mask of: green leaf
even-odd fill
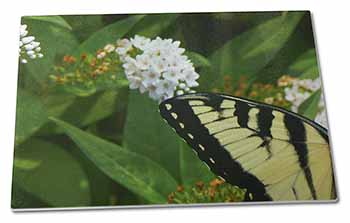
[[[184,142],[179,140],[180,145],[180,166],[181,180],[182,184],[188,187],[192,187],[194,186],[196,182],[202,181],[203,182],[208,183],[212,180],[215,179],[215,176],[204,163],[198,157],[193,150],[188,144]]]
[[[17,97],[16,123],[15,145],[18,145],[24,141],[32,135],[43,125],[47,122],[47,114],[46,110],[42,104],[40,99],[36,96],[31,94],[20,88],[18,88]]]
[[[124,142],[127,148],[132,151],[145,156],[156,162],[170,172],[175,179],[180,179],[179,172],[179,150],[178,137],[166,123],[162,119],[158,110],[158,104],[146,95],[143,95],[136,91],[130,91],[129,96],[129,102],[127,110],[127,118],[124,130]]]
[[[69,150],[72,151],[72,155],[77,159],[85,171],[90,181],[89,185],[90,189],[90,194],[91,206],[107,206],[111,205],[111,198],[115,192],[116,187],[117,187],[113,180],[96,167],[94,163],[86,157],[82,151],[73,143],[69,143],[69,145],[64,147]],[[121,202],[118,196],[118,204]]]
[[[61,118],[69,121],[80,126],[84,126],[106,117],[107,117],[116,110],[117,106],[122,103],[126,96],[126,92],[120,91],[121,92],[115,91],[106,91],[91,96],[91,97],[76,98],[75,103],[67,109],[66,109]]]
[[[295,76],[299,76],[301,73],[291,71],[290,66],[303,54],[311,48],[314,48],[313,41],[314,41],[313,32],[307,32],[304,30],[312,30],[312,24],[310,14],[306,14],[302,19],[293,33],[288,40],[284,45],[269,63],[262,69],[258,71],[259,74],[263,74],[253,81],[268,83],[274,84],[280,78],[282,74],[286,74]]]
[[[101,29],[104,26],[102,17],[104,16],[100,15],[63,15],[62,17],[67,21],[72,28],[72,31],[76,37],[77,37],[80,42],[85,40],[86,39],[93,33],[97,30]]]
[[[42,140],[32,139],[22,144],[15,150],[14,171],[14,183],[18,184],[24,191],[33,195],[51,206],[56,207],[88,206],[90,203],[90,198],[89,183],[87,177],[78,162],[67,152],[59,146]]]
[[[96,166],[109,176],[114,180],[135,193],[143,197],[152,203],[160,204],[167,202],[167,195],[176,188],[176,182],[169,174],[169,173],[160,166],[145,157],[124,149],[119,146],[92,135],[77,128],[65,122],[52,118],[55,123],[61,127],[64,131],[77,145],[86,155],[91,160],[96,164]]]
[[[321,89],[320,89],[315,92],[306,100],[301,104],[298,110],[298,113],[302,114],[304,116],[308,117],[309,119],[314,120],[318,112],[318,105],[321,98]]]
[[[297,76],[302,79],[314,79],[318,77],[319,77],[319,72],[316,52],[314,48],[308,50],[303,54],[299,57],[297,59],[289,68],[291,74],[295,76]]]
[[[50,205],[44,202],[32,194],[31,194],[27,192],[23,189],[15,182],[14,181],[12,185],[11,208],[16,209],[22,208],[20,209],[29,208],[44,208],[50,206]]]
[[[195,67],[209,67],[211,65],[209,60],[200,54],[194,52],[186,51],[185,54],[193,63]]]
[[[123,37],[127,32],[131,30],[132,27],[144,17],[144,15],[134,15],[122,20],[116,22],[105,27],[94,33],[85,41],[80,45],[78,49],[75,53],[75,55],[79,54],[83,52],[88,53],[95,53],[98,49],[103,48],[106,44],[111,43],[115,43],[116,40]]]
[[[60,119],[66,120],[74,125],[79,126],[86,126],[92,123],[94,123],[109,116],[114,112],[119,109],[121,109],[126,106],[127,98],[127,89],[120,89],[117,91],[113,90],[100,92],[87,97],[76,97],[64,95],[60,97],[51,97],[46,100],[47,104],[49,116],[60,117]],[[57,126],[49,122],[40,131],[40,135],[43,135],[60,133],[61,131]]]
[[[256,73],[270,62],[284,45],[294,31],[300,20],[303,16],[305,12],[288,12],[258,25],[227,42],[224,46],[215,51],[210,58],[213,69],[211,71],[213,75],[210,75],[216,79],[208,78],[208,83],[214,82],[217,80],[222,81],[224,75],[231,75],[236,81],[240,75],[245,75],[248,77],[257,77]]]
[[[140,35],[145,36],[151,38],[153,38],[159,35],[164,31],[172,24],[174,23],[179,15],[177,14],[154,14],[150,15],[146,15],[140,22],[138,22],[128,34],[128,36]]]
[[[95,84],[92,83],[88,85],[70,85],[62,86],[65,92],[81,97],[85,97],[90,96],[96,93],[96,88]]]
[[[60,16],[26,16],[25,19],[30,20],[34,20],[47,22],[60,26],[69,30],[72,30],[72,27],[67,23],[65,19]]]

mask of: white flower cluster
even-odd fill
[[[35,41],[34,42],[35,38],[34,36],[26,36],[28,35],[27,24],[26,26],[25,24],[20,26],[20,33],[19,52],[20,53],[19,55],[21,59],[21,63],[27,63],[29,58],[30,59],[41,58],[43,57],[43,54],[39,52],[41,51],[40,45],[40,42]]]
[[[122,61],[126,76],[129,81],[129,85],[130,89],[138,89],[142,93],[148,92],[150,97],[155,100],[161,101],[174,96],[174,94],[179,95],[186,93],[191,93],[196,92],[190,88],[196,87],[199,85],[197,81],[200,74],[196,73],[193,65],[187,56],[183,55],[186,49],[180,48],[180,42],[169,39],[162,39],[158,37],[152,40],[148,38],[136,35],[134,38],[129,39],[122,39],[117,41],[117,46],[116,51]],[[131,56],[132,54],[137,56]]]
[[[291,108],[293,112],[298,112],[299,106],[306,100],[310,97],[312,93],[320,89],[321,87],[321,80],[322,79],[318,78],[314,80],[308,79],[304,79],[300,80],[298,79],[294,79],[293,78],[291,87],[287,87],[284,89],[285,95],[285,99],[293,104]],[[318,105],[319,111],[315,119],[316,122],[325,127],[327,127],[327,120],[324,102],[324,98],[322,93],[321,97]]]
[[[291,87],[287,87],[284,89],[285,95],[285,99],[288,101],[292,102],[292,108],[291,108],[293,112],[297,112],[299,107],[313,92],[317,91],[321,87],[321,83],[320,78],[318,78],[314,80],[308,79],[304,79],[300,80],[295,78],[292,82],[292,86]]]

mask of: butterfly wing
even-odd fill
[[[333,199],[335,195],[331,157],[327,133],[325,129],[313,122],[298,115],[276,107],[230,96],[204,93],[179,96],[165,101],[160,104],[160,114],[193,149],[201,160],[205,162],[214,173],[229,183],[246,189],[255,201],[277,200],[281,201],[294,200],[326,200]]]

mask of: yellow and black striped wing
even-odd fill
[[[325,129],[313,122],[298,115],[280,108],[239,98],[224,95],[204,93],[179,96],[166,100],[160,104],[160,114],[194,150],[201,160],[205,162],[214,173],[233,185],[247,189],[253,200],[258,201],[275,200],[279,201],[298,200],[328,200],[335,199],[335,195],[332,164],[327,132]]]

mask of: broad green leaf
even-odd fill
[[[25,78],[24,88],[32,90],[39,93],[45,95],[48,88],[49,76],[53,70],[54,65],[55,65],[62,61],[63,56],[70,53],[78,46],[78,42],[70,30],[67,29],[50,22],[37,19],[35,20],[24,17],[22,22],[28,25],[29,35],[35,36],[36,41],[40,42],[41,51],[45,57],[39,59],[31,60],[26,64],[20,65],[25,68],[25,76],[20,78]]]
[[[103,48],[106,44],[111,43],[115,43],[117,39],[121,38],[137,24],[144,16],[145,15],[134,15],[122,20],[120,20],[101,29],[92,34],[91,36],[80,45],[78,49],[75,53],[78,54],[83,52],[88,53],[95,53],[98,49]]]
[[[127,110],[127,118],[124,130],[124,143],[128,149],[134,152],[148,157],[162,166],[172,174],[176,179],[180,179],[179,172],[179,150],[178,137],[166,123],[162,119],[158,110],[158,103],[149,98],[147,94],[141,94],[136,91],[130,91],[129,96],[129,102]]]
[[[304,13],[302,12],[288,12],[258,25],[247,31],[235,37],[213,53],[210,58],[212,66],[211,75],[212,78],[208,78],[208,84],[216,80],[222,81],[224,75],[230,75],[237,80],[240,75],[245,75],[248,77],[257,77],[257,72],[269,63],[284,45],[297,26]]]
[[[194,65],[194,67],[209,67],[211,65],[209,60],[200,54],[193,52],[188,51],[184,53],[186,54],[184,55],[188,56],[188,57]]]
[[[85,126],[96,121],[106,117],[115,111],[119,104],[125,103],[126,92],[120,91],[108,91],[102,92],[88,97],[80,98],[82,97],[77,98],[72,106],[68,107],[65,111],[60,117],[65,120],[68,120],[73,123],[80,126]]]
[[[14,181],[12,185],[11,202],[11,208],[15,209],[34,208],[44,208],[50,206],[50,205],[44,202],[38,198],[34,195],[27,192],[23,189],[15,182]]]
[[[77,161],[73,159],[73,157],[61,147],[52,143],[37,139],[32,139],[20,145],[15,151],[14,170],[14,183],[18,184],[24,191],[33,195],[51,206],[56,207],[88,206],[90,203],[90,198],[89,183],[85,173]]]
[[[295,76],[297,76],[302,79],[314,79],[318,77],[319,77],[319,73],[316,52],[314,48],[308,50],[303,54],[299,57],[297,59],[289,68],[291,74]]]
[[[180,166],[181,180],[182,184],[189,187],[193,187],[197,182],[201,181],[207,183],[216,178],[215,177],[215,176],[204,163],[198,157],[190,146],[186,143],[181,140],[179,140],[180,152]]]
[[[315,118],[318,112],[318,108],[319,102],[321,98],[321,89],[320,89],[315,92],[306,100],[301,104],[298,110],[298,113],[302,114],[302,115],[307,117],[312,120]]]
[[[30,20],[34,20],[47,22],[60,26],[69,30],[72,30],[72,28],[63,17],[59,16],[26,16],[25,19]]]
[[[86,155],[91,160],[95,163],[97,167],[114,180],[127,188],[136,194],[143,197],[152,203],[160,204],[161,203],[166,203],[168,194],[173,191],[177,184],[168,172],[154,162],[147,158],[138,154],[131,152],[117,145],[104,140],[81,130],[65,122],[52,118],[55,123],[61,127],[64,131],[77,145]]]
[[[77,126],[86,126],[90,124],[98,121],[109,116],[114,112],[119,109],[126,106],[127,98],[127,89],[119,89],[118,91],[114,90],[106,91],[97,93],[92,95],[88,97],[78,97],[68,96],[54,97],[48,98],[47,103],[48,110],[49,116],[59,117],[64,120],[68,121],[73,124]],[[57,133],[61,132],[59,128],[54,124],[49,122],[44,128],[40,130],[40,135],[45,135],[50,134]]]
[[[312,25],[311,18],[309,14],[304,16],[302,20],[288,40],[284,45],[269,63],[262,69],[258,71],[258,76],[254,81],[266,83],[270,83],[275,84],[278,79],[282,74],[286,74],[295,76],[299,76],[301,73],[291,72],[290,67],[298,58],[312,47],[313,49],[313,44],[309,45],[313,42],[313,32],[305,32],[305,30],[312,30]]]
[[[150,15],[147,15],[139,22],[132,28],[128,34],[128,36],[133,37],[131,36],[138,35],[145,36],[151,38],[153,38],[159,35],[163,32],[172,24],[173,24],[179,15],[177,14],[154,14]]]
[[[77,38],[80,42],[85,40],[93,33],[97,30],[101,29],[104,25],[103,20],[102,21],[103,16],[101,15],[63,15],[62,17],[68,22],[71,27],[72,31]]]
[[[16,122],[15,143],[17,146],[24,141],[36,132],[43,125],[47,122],[47,114],[46,110],[38,96],[31,94],[18,87],[17,98]]]
[[[90,197],[90,202],[91,206],[107,206],[111,205],[111,197],[115,196],[116,192],[115,192],[117,188],[122,186],[117,185],[113,180],[96,167],[96,166],[91,160],[86,157],[79,147],[78,147],[72,142],[65,137],[57,137],[55,142],[64,145],[65,150],[69,151],[72,155],[80,164],[84,170],[89,179]],[[121,204],[120,200],[119,195],[117,199],[118,204]]]

